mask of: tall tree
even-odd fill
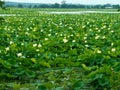
[[[52,8],[59,8],[60,6],[60,4],[58,3],[56,3],[52,5]]]
[[[62,4],[66,4],[66,0],[64,0],[60,3]]]
[[[63,0],[61,3],[61,8],[67,8],[66,0]]]
[[[23,5],[22,4],[18,4],[18,8],[23,8]]]
[[[5,3],[5,2],[0,0],[0,8],[3,8],[3,6]]]

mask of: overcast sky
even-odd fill
[[[112,4],[120,4],[120,0],[66,0],[66,3],[72,3],[85,4],[109,4],[107,3]],[[61,3],[62,0],[6,0],[4,1],[8,1],[21,2],[26,2],[39,3]]]

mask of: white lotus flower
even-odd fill
[[[33,44],[33,47],[36,47],[37,45],[38,44]]]
[[[92,29],[88,30],[91,31],[92,31]]]
[[[99,39],[100,36],[98,34],[95,38],[95,39]]]
[[[60,36],[63,36],[63,34],[60,34]]]
[[[84,37],[84,40],[88,38],[86,37]]]
[[[84,42],[87,43],[86,39]]]
[[[49,38],[45,38],[45,41],[49,40],[47,39]]]
[[[29,33],[27,32],[24,33],[27,35],[29,35]]]
[[[76,42],[74,39],[72,42]]]
[[[97,30],[98,30],[98,28],[94,28]]]
[[[4,49],[7,51],[9,51],[11,49],[8,47]]]
[[[18,53],[17,55],[18,57],[22,57],[22,53]]]
[[[48,30],[51,32],[52,30],[53,29]]]
[[[24,44],[25,43],[21,43],[22,47]]]
[[[40,43],[38,46],[39,48],[43,46],[41,45]]]
[[[111,30],[111,34],[112,33],[115,31]]]
[[[75,35],[71,34],[70,36],[73,37]]]
[[[88,34],[85,34],[85,36],[88,36]]]
[[[19,35],[16,35],[16,37],[19,37]]]
[[[43,32],[43,29],[41,29],[41,32]]]
[[[85,28],[85,26],[82,26],[82,28]]]
[[[48,34],[48,36],[51,36],[51,34]]]
[[[103,36],[102,38],[105,39],[107,37]]]
[[[10,44],[13,44],[12,40],[11,42],[10,40]]]
[[[111,43],[111,46],[115,45],[113,44],[115,43]]]
[[[99,33],[101,30],[98,30]]]
[[[68,41],[65,37],[63,40],[64,43],[67,43]]]
[[[111,28],[108,28],[109,31]]]
[[[56,36],[58,33],[55,33]]]
[[[39,49],[36,49],[36,52],[39,52]]]
[[[27,28],[25,29],[28,31],[31,29]]]
[[[85,45],[85,47],[89,47],[89,45]]]
[[[112,48],[111,51],[114,52],[117,50],[114,48]]]
[[[97,53],[101,53],[100,49],[99,51],[98,49]]]
[[[104,28],[106,28],[105,24],[103,27]]]
[[[68,28],[72,30],[74,28],[70,27]]]

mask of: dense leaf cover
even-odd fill
[[[0,26],[0,80],[1,82],[0,87],[4,89],[5,88],[17,89],[24,88],[29,88],[32,90],[45,90],[49,89],[56,90],[81,90],[83,89],[88,90],[88,88],[91,90],[111,90],[109,89],[117,90],[120,86],[120,14],[89,14],[71,15],[67,15],[43,14],[29,13],[25,14],[24,11],[22,15],[5,17],[4,16],[4,20]],[[17,83],[9,83],[14,81]],[[22,84],[26,82],[28,84]]]

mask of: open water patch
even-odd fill
[[[13,14],[0,14],[0,16],[19,16],[21,15]]]
[[[106,13],[112,14],[116,14],[120,13],[120,12],[114,11],[80,11],[68,12],[61,12],[57,11],[55,12],[46,12],[44,13],[51,14],[83,14],[96,13],[101,13],[105,14],[103,13],[108,14]]]

